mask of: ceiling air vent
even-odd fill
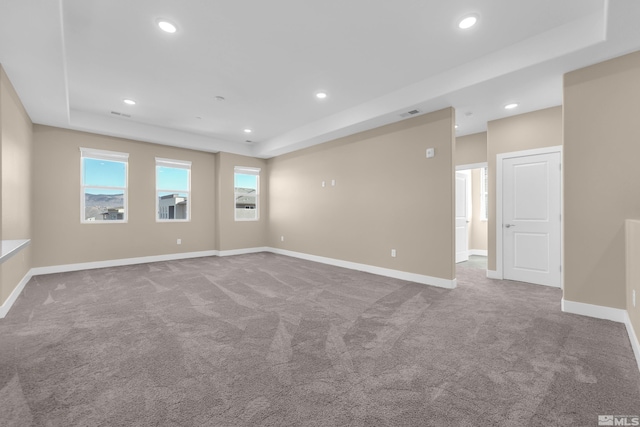
[[[405,118],[417,115],[422,113],[421,111],[417,109],[414,109],[407,112],[400,114],[400,118],[401,117]]]
[[[118,112],[114,111],[111,111],[111,114],[118,116],[129,118],[131,117],[131,115]]]

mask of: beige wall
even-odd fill
[[[32,208],[31,202],[32,176],[32,124],[5,72],[0,65],[0,153],[2,165],[1,176],[1,202],[0,206],[1,220],[0,234],[4,240],[25,239],[32,238],[31,214]],[[27,247],[0,265],[0,304],[3,304],[31,267],[31,247]]]
[[[566,74],[564,81],[564,228],[565,256],[564,265],[564,299],[622,309],[627,307],[625,286],[625,219],[640,219],[640,128],[637,121],[640,116],[640,52],[628,55]]]
[[[455,276],[453,237],[453,194],[454,110],[450,108],[337,140],[269,160],[270,210],[269,245],[277,248],[452,280]],[[425,150],[434,147],[436,155],[433,159],[426,159]],[[391,249],[397,249],[397,258],[390,257]],[[320,186],[323,180],[327,187]]]
[[[489,201],[488,242],[488,270],[496,270],[496,159],[498,154],[554,146],[562,146],[563,140],[562,107],[558,106],[488,122],[487,146]]]
[[[267,240],[268,208],[268,199],[267,164],[266,160],[225,153],[218,153],[217,158],[217,171],[216,182],[218,190],[218,201],[216,221],[217,248],[222,251],[247,248],[257,248],[266,246]],[[237,166],[261,168],[260,178],[259,221],[235,221],[234,216],[235,205],[234,200],[234,169]]]
[[[481,169],[472,169],[471,172],[472,186],[472,212],[469,230],[469,250],[487,250],[487,235],[488,221],[484,220],[481,220],[481,174],[480,176]],[[458,145],[458,139],[455,144]]]
[[[636,334],[640,334],[640,220],[626,220],[626,309]],[[636,294],[636,305],[634,308],[632,294],[634,290]]]
[[[455,165],[467,165],[487,162],[487,132],[483,132],[456,138]]]
[[[471,172],[472,183],[471,187],[472,195],[472,218],[468,228],[469,246],[469,250],[487,250],[487,221],[480,221],[480,169],[473,169]],[[483,163],[487,163],[487,132],[482,132],[456,138],[455,161],[455,166],[469,165]]]
[[[215,154],[207,153],[44,126],[34,125],[34,220],[33,265],[37,267],[211,250],[215,250]],[[107,223],[81,224],[80,219],[80,147],[108,150],[129,153],[128,202],[128,223]],[[165,158],[191,161],[191,222],[156,223],[155,184],[155,156]],[[182,239],[181,246],[176,243],[178,238]]]

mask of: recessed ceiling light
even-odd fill
[[[328,94],[326,92],[322,91],[316,93],[316,97],[319,99],[323,99],[327,98]]]
[[[248,128],[247,128],[243,130],[245,131],[243,132],[248,133],[252,133],[252,130]]]
[[[474,14],[465,17],[460,20],[458,26],[461,29],[468,29],[472,27],[476,24],[478,20],[478,16]]]
[[[168,33],[174,33],[178,30],[177,29],[175,25],[167,21],[163,20],[159,20],[158,22],[158,26],[164,31]]]
[[[508,110],[514,109],[514,108],[518,107],[519,104],[517,103],[511,103],[504,106],[504,108]]]
[[[128,105],[134,105],[137,103],[133,100],[129,99],[124,99],[123,102]]]

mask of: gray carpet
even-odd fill
[[[561,291],[536,285],[486,279],[484,270],[459,268],[459,288],[451,291],[275,255],[263,253],[223,258],[203,258],[33,277],[6,318],[0,321],[0,424],[4,426],[521,426],[598,426],[598,414],[640,415],[640,375],[623,325],[560,312]]]

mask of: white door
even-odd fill
[[[456,172],[455,199],[455,223],[456,263],[468,261],[469,257],[468,240],[468,193],[467,195],[469,178],[468,173],[464,172]]]
[[[502,226],[503,246],[503,276],[507,279],[559,287],[561,286],[561,208],[560,152],[502,159],[503,177]]]

